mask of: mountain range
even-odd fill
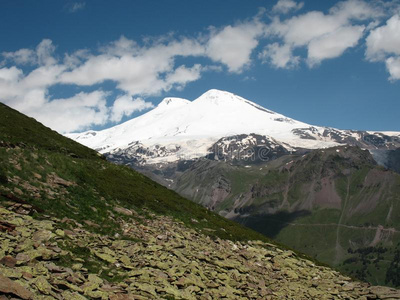
[[[376,284],[400,286],[400,279],[397,275],[400,239],[400,225],[395,216],[400,214],[400,132],[391,132],[344,130],[307,124],[272,111],[231,93],[217,90],[210,90],[193,101],[176,98],[166,98],[154,109],[136,118],[106,130],[69,134],[67,136],[104,154],[110,161],[129,166],[177,192],[181,195],[227,218],[243,224],[262,233],[267,236],[363,280]]]
[[[154,109],[138,117],[106,130],[67,134],[67,136],[101,153],[123,157],[134,160],[139,164],[150,164],[174,162],[181,160],[188,160],[203,157],[209,154],[215,146],[219,149],[221,145],[215,145],[222,138],[234,137],[240,143],[249,143],[253,146],[256,141],[245,137],[250,134],[256,134],[264,137],[256,145],[264,145],[270,148],[281,147],[287,151],[295,151],[299,149],[315,149],[324,148],[346,144],[358,146],[369,149],[379,149],[392,150],[400,146],[400,132],[384,132],[345,130],[340,130],[328,127],[315,126],[301,122],[264,108],[255,103],[228,92],[213,89],[208,91],[193,101],[179,98],[166,98]]]
[[[64,137],[10,108],[0,103],[0,214],[0,299],[57,299],[61,300],[92,299],[126,300],[131,299],[242,299],[399,299],[400,290],[362,283],[320,264],[301,254],[275,244],[262,235],[216,214],[184,198],[135,171],[106,161],[104,156]]]

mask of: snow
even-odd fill
[[[139,142],[146,147],[157,145],[164,146],[168,149],[180,148],[180,150],[166,157],[159,157],[151,159],[151,163],[171,162],[183,158],[188,159],[201,157],[207,154],[210,146],[223,137],[253,133],[267,136],[285,145],[287,149],[298,147],[313,149],[330,147],[340,145],[329,138],[319,136],[326,128],[314,126],[288,118],[280,114],[264,108],[248,100],[228,92],[212,89],[193,101],[180,98],[166,98],[154,109],[138,117],[111,128],[100,131],[89,131],[81,133],[66,134],[67,136],[81,143],[102,153],[106,153],[121,149],[127,148],[134,142]],[[303,139],[291,131],[295,129],[304,129],[312,127],[316,132],[306,131],[317,139]]]
[[[383,134],[389,136],[400,137],[400,132],[386,131],[375,132],[373,131],[368,131],[368,133],[373,134],[380,134],[378,133]]]

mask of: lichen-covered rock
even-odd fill
[[[16,267],[15,266],[17,262],[17,261],[14,257],[8,256],[3,256],[2,260],[1,258],[0,260],[0,264],[2,264],[10,268]]]
[[[62,299],[69,300],[87,300],[87,298],[83,296],[76,292],[66,291],[64,291],[61,293]]]
[[[130,210],[122,207],[114,207],[114,211],[128,216],[132,216],[133,214],[134,213]]]
[[[106,262],[111,263],[115,263],[116,261],[116,260],[115,256],[113,256],[109,254],[100,252],[101,251],[95,251],[94,249],[93,253],[99,258],[105,261]]]
[[[33,297],[33,293],[28,290],[24,287],[19,284],[0,274],[0,292],[4,294],[9,294],[15,296],[17,296],[23,299],[32,299]]]
[[[40,276],[33,279],[31,283],[42,293],[46,295],[49,295],[52,289],[52,287],[49,283],[44,276]]]
[[[133,219],[129,222],[121,219],[121,226],[125,235],[102,236],[88,231],[79,223],[70,221],[70,229],[59,229],[62,220],[37,220],[0,207],[0,218],[6,222],[15,224],[14,231],[0,232],[0,293],[24,299],[102,299],[106,300],[159,299],[272,299],[400,299],[399,291],[385,287],[372,287],[367,284],[354,281],[326,267],[317,266],[312,262],[301,258],[291,251],[280,249],[273,245],[259,241],[251,241],[247,244],[218,239],[214,240],[168,217],[152,215],[151,219],[142,219],[140,223]]]

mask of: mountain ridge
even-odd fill
[[[213,89],[206,92],[193,101],[180,98],[166,98],[154,109],[140,116],[105,130],[67,134],[67,136],[102,153],[116,154],[125,151],[132,157],[139,151],[140,160],[145,164],[174,162],[183,159],[194,159],[208,155],[213,144],[224,137],[246,134],[260,134],[273,139],[286,150],[291,151],[299,148],[314,149],[331,147],[343,144],[357,145],[372,149],[379,148],[392,149],[400,145],[400,132],[384,132],[344,130],[320,126],[315,126],[298,121],[267,109],[251,101],[228,92]],[[382,146],[376,147],[377,140],[384,140]],[[165,152],[154,151],[162,147]]]
[[[108,160],[131,167],[184,196],[227,218],[235,220],[283,243],[348,272],[359,278],[379,284],[391,284],[398,287],[400,283],[391,275],[396,269],[396,246],[400,241],[397,233],[400,229],[396,223],[393,227],[389,217],[398,210],[399,175],[383,168],[399,172],[400,132],[345,131],[333,128],[309,126],[270,111],[254,107],[250,101],[226,92],[212,90],[194,102],[212,103],[206,107],[221,107],[229,111],[233,107],[232,122],[217,125],[232,129],[231,124],[241,124],[240,116],[249,108],[251,116],[261,116],[267,120],[266,124],[280,125],[272,129],[266,125],[262,134],[257,134],[257,124],[252,128],[247,128],[251,133],[229,133],[216,139],[187,141],[175,144],[182,136],[170,135],[169,140],[173,146],[156,144],[149,146],[142,141],[135,141],[127,146],[103,151]],[[273,135],[274,131],[281,131],[281,136],[294,137],[297,147]],[[175,120],[174,109],[163,112]],[[201,144],[201,155],[194,155],[189,151],[198,151]],[[191,107],[192,102],[182,108],[182,112]],[[327,235],[321,235],[323,227],[328,231]],[[379,271],[373,270],[373,262],[379,267]],[[317,144],[322,149],[311,149]],[[157,113],[157,109],[147,114]],[[186,126],[192,125],[189,121]]]
[[[264,236],[225,219],[183,198],[131,169],[108,162],[96,152],[64,137],[12,109],[0,103],[0,160],[0,249],[0,298],[5,299],[98,299],[120,300],[127,299],[278,299],[284,298],[299,299],[338,297],[349,299],[387,299],[399,297],[400,291],[386,287],[374,286],[356,281],[327,267],[318,265],[299,254],[272,244]]]

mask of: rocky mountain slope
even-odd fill
[[[159,185],[131,169],[109,163],[99,154],[59,135],[31,119],[5,106],[0,104],[0,204],[0,299],[195,299],[283,299],[337,298],[356,299],[387,299],[400,297],[397,290],[360,283],[326,267],[319,266],[300,255],[272,244],[263,236],[219,216]]]
[[[112,161],[135,169],[184,196],[226,217],[244,224],[266,235],[350,273],[354,276],[378,284],[400,286],[400,281],[392,278],[399,241],[397,232],[400,228],[394,219],[398,205],[399,180],[396,174],[384,171],[376,164],[399,173],[400,133],[344,130],[310,125],[289,118],[259,106],[253,102],[227,92],[210,90],[194,101],[167,97],[156,109],[125,123],[103,131],[68,135],[70,137],[99,151]],[[367,149],[369,154],[359,149]]]
[[[271,244],[259,241],[244,243],[211,238],[167,217],[150,214],[151,218],[139,218],[120,221],[125,234],[118,236],[113,236],[97,234],[87,230],[84,226],[68,218],[62,220],[55,218],[40,220],[25,214],[20,207],[14,213],[15,203],[4,203],[11,208],[0,207],[1,226],[0,294],[2,299],[10,299],[6,296],[21,299],[108,299],[113,300],[136,299],[326,299],[395,299],[400,297],[400,291],[383,287],[373,287],[357,282],[325,267],[318,266],[307,260],[299,258],[291,251],[284,251]],[[30,210],[31,206],[25,205],[25,209]]]
[[[171,187],[179,193],[228,218],[233,219],[272,238],[351,274],[356,277],[378,284],[400,286],[400,281],[392,276],[393,270],[397,272],[398,248],[400,241],[400,224],[396,217],[400,212],[400,175],[377,165],[368,151],[355,147],[342,146],[321,150],[315,150],[308,153],[294,153],[282,156],[270,162],[260,162],[251,164],[245,161],[235,164],[231,162],[204,159],[186,163],[187,167],[175,172],[164,173],[163,176],[171,176]]]

